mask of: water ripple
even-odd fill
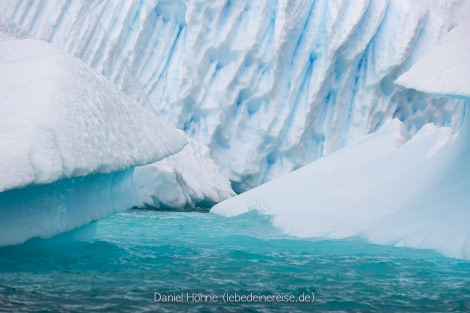
[[[430,251],[372,245],[356,241],[323,241],[288,237],[278,232],[267,217],[251,213],[233,218],[223,218],[209,214],[133,211],[113,216],[100,222],[96,239],[92,242],[50,247],[12,247],[0,249],[0,312],[26,312],[39,311],[62,312],[241,312],[385,312],[470,312],[470,262],[446,258]],[[224,304],[220,298],[224,292],[243,294],[287,294],[292,295],[315,294],[314,303],[238,303]],[[218,303],[153,303],[154,292],[163,294],[184,293],[198,293],[219,295]]]

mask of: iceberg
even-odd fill
[[[374,242],[435,249],[449,256],[468,257],[467,231],[462,228],[467,216],[461,192],[466,186],[463,153],[465,145],[465,83],[447,84],[448,89],[437,90],[436,75],[427,77],[427,85],[417,86],[412,66],[431,50],[442,37],[461,23],[462,0],[401,1],[286,1],[208,1],[197,0],[99,1],[62,0],[40,1],[0,0],[0,70],[0,169],[1,245],[19,243],[34,237],[46,237],[69,231],[132,205],[179,208],[210,205],[234,194],[227,181],[219,175],[217,165],[237,193],[270,182],[212,208],[214,213],[233,216],[255,208],[273,216],[275,224],[294,235],[339,238],[358,236]],[[164,120],[185,132],[192,140],[167,125]],[[26,39],[28,35],[46,41],[58,48],[37,40]],[[444,213],[444,201],[455,209]],[[20,221],[25,229],[11,226]],[[271,179],[298,170],[278,180]],[[440,63],[444,71],[450,64]]]
[[[110,173],[159,160],[182,149],[187,142],[183,133],[175,129],[122,94],[116,88],[79,61],[73,58],[44,42],[32,39],[8,41],[0,43],[1,94],[0,123],[2,130],[0,173],[0,191],[21,187],[31,184],[41,184],[48,183],[61,179],[97,173]]]
[[[459,130],[463,119],[464,104],[461,100],[441,98],[399,86],[393,82],[435,45],[440,38],[460,22],[459,13],[465,1],[404,1],[400,0],[374,1],[286,1],[219,0],[210,2],[199,0],[100,1],[60,0],[40,1],[0,0],[0,11],[35,37],[48,41],[82,60],[109,79],[123,92],[185,132],[194,139],[208,146],[212,157],[238,193],[278,177],[359,140],[393,118],[401,120],[412,136],[429,122]]]
[[[186,135],[121,93],[116,87],[81,61],[45,42],[34,39],[16,40],[20,34],[9,33],[1,36],[0,51],[0,246],[18,244],[35,237],[47,238],[77,228],[114,213],[128,208],[138,203],[139,199],[133,179],[134,167],[155,162],[180,151],[187,145]],[[11,25],[1,20],[2,26]]]
[[[191,139],[187,138],[192,143],[172,157],[171,166],[164,160],[158,162],[143,169],[139,167],[133,179],[137,181],[137,185],[142,185],[142,181],[152,183],[152,187],[161,186],[165,183],[164,189],[168,192],[163,192],[163,188],[156,189],[152,189],[150,185],[145,187],[146,194],[138,193],[139,197],[138,203],[145,203],[146,207],[159,208],[163,202],[166,207],[170,207],[174,209],[193,208],[202,205],[207,206],[226,199],[234,195],[234,193],[227,178],[223,177],[219,169],[212,159],[207,148]],[[0,41],[5,41],[13,39],[27,39],[31,37],[29,33],[15,23],[0,15]],[[177,173],[181,173],[181,168],[192,169],[184,174],[185,179],[171,180],[166,179],[168,172]],[[172,196],[181,196],[172,202],[167,201]],[[165,199],[162,203],[158,198]],[[204,184],[198,183],[204,180]],[[160,177],[164,180],[159,181]],[[149,200],[152,195],[152,201]],[[178,190],[175,195],[175,190]]]
[[[466,114],[463,127],[457,134],[450,128],[427,124],[411,138],[404,124],[396,120],[392,120],[356,144],[326,156],[292,173],[216,205],[211,211],[216,214],[231,216],[244,213],[250,210],[258,210],[272,216],[273,223],[284,231],[295,236],[327,238],[359,238],[375,243],[417,248],[433,249],[449,257],[470,259],[470,231],[467,224],[470,219],[470,174],[467,157],[470,150],[470,116]],[[466,22],[453,29],[440,43],[399,78],[396,83],[431,94],[469,99],[470,89],[470,72],[466,70],[470,63],[470,46],[468,38],[470,23]]]
[[[181,151],[158,162],[148,165],[135,168],[134,179],[140,200],[138,207],[177,210],[191,210],[198,209],[207,210],[215,204],[231,197],[235,196],[228,179],[222,176],[219,169],[210,156],[209,148],[189,138],[189,144]]]

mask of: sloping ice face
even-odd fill
[[[393,82],[458,22],[456,14],[462,1],[366,1],[300,1],[274,0],[252,1],[155,0],[145,1],[61,1],[57,0],[45,1],[0,0],[0,12],[23,27],[34,36],[55,44],[81,59],[113,82],[125,93],[160,115],[195,139],[210,146],[212,156],[237,191],[243,191],[298,168],[320,157],[354,142],[374,131],[391,118],[399,118],[412,136],[428,121],[458,129],[462,122],[463,103],[459,100],[443,99],[398,86]]]
[[[272,216],[273,223],[288,233],[301,237],[344,238],[351,237],[360,238],[376,243],[418,248],[433,249],[447,256],[458,258],[470,259],[470,231],[468,225],[470,218],[470,169],[468,158],[470,151],[470,115],[466,114],[464,124],[457,135],[449,128],[427,124],[410,140],[403,123],[397,120],[390,121],[358,143],[333,153],[294,172],[217,205],[212,209],[213,213],[229,216],[245,213],[250,210],[257,210]],[[426,92],[466,100],[467,110],[470,103],[470,39],[470,22],[466,21],[454,29],[433,49],[396,81],[400,84]]]

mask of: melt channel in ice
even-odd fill
[[[0,0],[0,12],[22,26],[33,36],[50,42],[82,60],[101,73],[128,95],[183,130],[194,139],[208,146],[212,156],[224,175],[230,179],[236,192],[242,192],[307,164],[329,153],[353,143],[394,117],[402,121],[413,136],[427,122],[459,129],[464,105],[459,100],[439,98],[395,85],[394,80],[435,45],[439,38],[459,22],[460,5],[467,1],[449,0],[405,1],[401,0],[319,0],[277,1],[265,0],[209,1],[203,0],[93,1],[71,0],[26,1],[20,0]]]
[[[470,230],[468,226],[470,219],[470,167],[467,162],[470,151],[470,117],[468,113],[460,132],[456,134],[449,128],[427,124],[410,140],[403,125],[398,120],[392,120],[356,144],[331,154],[292,173],[216,205],[211,212],[229,217],[252,210],[258,210],[272,216],[273,223],[289,234],[304,237],[337,238],[358,237],[374,243],[420,248],[433,249],[449,257],[470,259]],[[470,92],[470,39],[470,23],[464,23],[451,31],[428,55],[419,61],[396,82],[402,85],[429,93],[467,99],[467,111]]]

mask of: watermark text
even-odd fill
[[[295,295],[287,293],[271,294],[253,293],[225,292],[219,295],[215,294],[196,293],[192,292],[174,293],[166,293],[154,292],[154,303],[216,303],[220,302],[227,303],[312,303],[315,301],[315,297],[314,293],[303,293],[299,295]]]

